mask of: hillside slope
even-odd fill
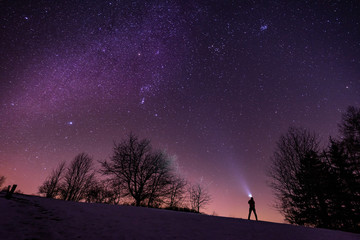
[[[335,240],[360,239],[360,235],[338,231],[316,229],[266,222],[259,222],[240,219],[211,216],[163,210],[124,206],[116,206],[101,204],[92,204],[61,201],[26,195],[16,195],[10,200],[4,199],[4,193],[0,193],[0,239],[85,239],[89,240],[96,239],[236,239],[253,240],[272,239],[277,240],[288,239]]]

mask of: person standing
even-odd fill
[[[251,212],[253,211],[257,222],[258,220],[255,208],[255,202],[252,196],[251,198],[248,202],[249,206],[249,211],[248,220],[250,220]]]

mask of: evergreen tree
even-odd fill
[[[314,151],[311,151],[305,155],[305,157],[300,159],[300,166],[296,176],[298,180],[298,184],[294,191],[294,195],[292,196],[294,205],[294,211],[295,224],[328,228],[330,225],[330,218],[328,212],[328,201],[329,197],[327,183],[330,176],[326,165],[322,161],[320,156]]]
[[[348,160],[346,152],[342,143],[331,139],[331,143],[326,156],[330,164],[331,173],[333,181],[331,182],[333,197],[329,205],[331,211],[332,219],[332,228],[350,231],[354,229],[354,222],[353,224],[355,207],[353,203],[354,199],[353,191],[351,190],[351,186],[353,183],[353,175],[351,170],[351,165]]]
[[[343,230],[360,232],[360,108],[349,107],[346,113],[343,114],[341,123],[339,124],[340,134],[340,140],[330,140],[330,146],[327,154],[327,158],[330,163],[332,174],[336,180],[333,191],[337,193],[333,200],[333,206],[334,216],[336,216],[337,227]]]

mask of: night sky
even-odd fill
[[[0,174],[7,177],[6,184],[16,184],[25,193],[37,193],[38,187],[56,166],[63,160],[71,161],[79,152],[87,152],[97,161],[111,157],[114,140],[118,142],[131,131],[140,137],[151,139],[153,147],[163,149],[176,157],[181,173],[191,182],[203,181],[214,199],[205,212],[211,214],[215,211],[217,215],[246,218],[248,211],[246,187],[254,194],[259,220],[282,222],[283,217],[271,206],[274,199],[265,173],[279,136],[291,126],[301,126],[318,133],[325,146],[329,135],[336,136],[341,115],[349,105],[360,107],[360,1],[179,1],[0,1]]]

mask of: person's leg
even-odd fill
[[[251,212],[251,208],[249,208],[249,211],[248,220],[250,220]]]
[[[256,220],[257,221],[258,221],[257,214],[256,215],[256,211],[257,210],[253,209]]]

